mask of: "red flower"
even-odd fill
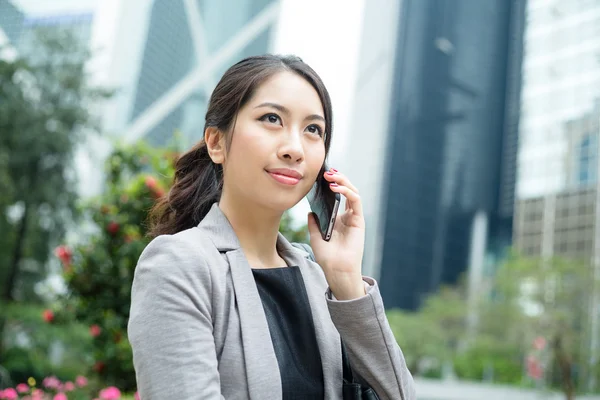
[[[113,221],[111,221],[107,226],[107,230],[110,235],[113,236],[114,236],[119,232],[120,226],[117,222]]]
[[[530,377],[537,380],[541,379],[543,375],[543,371],[542,366],[538,360],[534,357],[530,355],[531,356],[528,356],[526,361],[527,367],[527,372]]]
[[[56,257],[60,259],[60,260],[66,268],[70,265],[72,258],[72,252],[67,246],[61,245],[56,248],[54,252]]]
[[[155,198],[158,198],[156,199],[163,197],[165,195],[165,191],[163,189],[159,188],[157,188],[154,192]]]
[[[101,361],[99,361],[95,363],[93,367],[93,370],[99,373],[101,373],[105,368],[105,363]]]
[[[145,184],[148,189],[152,192],[155,198],[159,198],[163,196],[164,196],[165,192],[164,191],[159,185],[157,181],[154,177],[150,176],[145,177]]]
[[[92,337],[97,337],[101,334],[102,330],[99,325],[93,324],[95,325],[90,326],[90,333]]]
[[[47,309],[43,311],[42,315],[45,322],[50,323],[54,320],[55,317],[53,312],[50,310]]]
[[[151,176],[147,176],[145,179],[145,184],[149,189],[154,190],[157,188],[157,182],[155,178]]]

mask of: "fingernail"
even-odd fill
[[[336,173],[339,172],[338,170],[334,168],[330,168],[330,170]]]
[[[332,172],[326,172],[326,175],[332,176],[335,174]]]
[[[336,187],[339,185],[336,183],[330,183],[330,186]]]

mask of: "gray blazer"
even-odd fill
[[[198,226],[173,235],[158,236],[148,245],[140,257],[134,276],[128,335],[132,348],[138,388],[142,400],[191,399],[282,399],[280,374],[267,322],[251,269],[227,218],[216,204]],[[368,284],[366,296],[351,301],[337,301],[331,297],[325,277],[320,267],[308,259],[308,254],[290,244],[283,236],[279,235],[276,248],[288,265],[298,265],[306,285],[322,362],[326,399],[341,399],[342,377],[341,335],[344,341],[353,370],[374,388],[381,399],[411,400],[416,398],[413,380],[387,321],[377,284],[372,278],[363,278]]]

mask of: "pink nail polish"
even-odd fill
[[[339,186],[338,185],[337,183],[330,183],[330,186],[335,187]]]
[[[326,172],[326,175],[332,176],[335,174],[332,172]]]
[[[338,170],[334,168],[331,168],[329,169],[335,173],[340,172]]]

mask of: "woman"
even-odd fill
[[[390,330],[376,281],[361,274],[365,226],[358,189],[338,170],[324,168],[331,141],[332,109],[328,92],[315,72],[298,58],[267,55],[247,58],[231,67],[216,86],[208,107],[203,140],[178,160],[173,187],[153,210],[153,240],[143,252],[135,272],[128,334],[132,347],[139,391],[143,400],[166,399],[342,399],[342,339],[354,373],[374,389],[381,399],[415,399],[412,377]],[[316,181],[323,196],[336,191],[346,198],[346,210],[338,216],[331,241],[323,241],[315,219],[309,214],[308,223],[312,245],[318,264],[305,252],[293,246],[278,232],[280,217],[307,194]]]

